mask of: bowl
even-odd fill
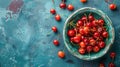
[[[85,7],[77,10],[68,17],[64,25],[63,32],[63,37],[65,45],[70,53],[76,57],[83,60],[89,60],[87,61],[97,59],[103,56],[107,53],[114,41],[115,35],[114,29],[112,25],[112,23],[108,16],[103,12],[102,11],[95,8],[87,7]],[[109,34],[108,38],[106,39],[105,40],[106,45],[105,48],[101,49],[99,52],[95,53],[90,53],[90,55],[88,54],[83,55],[79,54],[78,49],[76,46],[72,45],[70,41],[69,42],[69,37],[67,36],[67,32],[69,28],[68,23],[72,21],[76,21],[84,14],[88,14],[91,13],[96,17],[94,18],[103,18],[105,22],[107,29],[107,31]]]

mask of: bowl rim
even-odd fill
[[[80,59],[89,61],[90,60],[94,60],[99,58],[103,56],[108,52],[111,47],[112,43],[113,44],[115,37],[115,33],[114,28],[112,22],[108,16],[102,11],[96,8],[88,7],[84,7],[82,8],[81,8],[77,10],[74,12],[69,16],[68,17],[65,22],[64,24],[63,31],[63,37],[64,43],[70,53],[74,56]],[[111,33],[113,34],[111,43],[109,45],[106,49],[106,51],[104,51],[102,55],[95,57],[91,58],[93,59],[89,58],[90,59],[86,58],[82,58],[72,52],[67,44],[65,40],[66,40],[65,35],[65,29],[68,22],[71,17],[75,15],[73,14],[75,14],[80,11],[82,10],[86,10],[87,9],[93,10],[99,12],[106,17],[109,22],[110,20],[109,24],[110,23],[112,28],[112,32]]]

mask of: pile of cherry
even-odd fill
[[[73,29],[71,29],[71,33],[69,29],[69,34],[68,35],[70,34],[69,38],[70,37],[70,41],[71,41],[71,43],[78,43],[79,42],[79,37],[78,36],[81,36],[81,38],[80,38],[80,43],[79,43],[79,46],[82,46],[80,47],[79,52],[80,52],[80,54],[85,54],[85,52],[90,53],[90,52],[94,51],[94,52],[98,52],[99,50],[105,47],[105,42],[103,40],[108,37],[108,34],[105,27],[104,27],[99,28],[99,31],[101,31],[101,30],[105,32],[102,32],[102,34],[98,32],[94,32],[95,30],[98,30],[98,28],[95,27],[93,27],[93,29],[92,30],[90,29],[91,28],[91,25],[94,25],[94,23],[96,24],[96,22],[98,23],[98,22],[100,22],[100,25],[99,26],[104,25],[104,20],[103,19],[99,19],[99,21],[97,20],[97,21],[94,21],[92,22],[93,24],[92,24],[88,22],[88,23],[84,23],[84,24],[80,22],[86,22],[86,21],[78,21],[78,23],[77,24],[75,24],[75,27],[73,27],[74,28],[74,30]],[[65,2],[66,2],[66,0],[61,0],[62,1],[59,6],[61,9],[66,9],[67,8],[67,10],[72,11],[74,10],[74,6],[72,4],[68,4],[67,6]],[[61,20],[61,16],[56,11],[54,8],[51,8],[50,11],[51,14],[55,15],[55,17],[54,17],[56,21],[60,21]],[[114,58],[115,58],[116,54],[115,52],[112,52],[110,53],[110,57],[112,58],[111,62],[108,64],[108,67],[115,67],[115,64],[114,64]],[[58,51],[58,56],[59,58],[64,58],[65,57],[65,52],[64,52],[64,49],[63,50]],[[111,3],[111,4],[109,4],[109,6],[108,6],[110,10],[116,10],[117,6],[115,3]],[[59,43],[59,40],[55,39],[55,40],[53,40],[53,43],[55,46],[58,46],[60,43]],[[88,26],[88,27],[83,27],[83,29],[79,30],[76,29],[79,25],[83,25],[84,26],[84,24],[85,24],[85,26]],[[53,32],[57,33],[58,32],[58,30],[56,26],[53,26],[52,29]],[[105,64],[102,62],[99,64],[99,67],[105,67]],[[86,3],[87,2],[87,0],[80,0],[81,3]],[[87,19],[90,19],[91,16],[91,19],[94,17],[91,14],[90,17],[87,18]],[[85,46],[86,44],[88,44],[88,42],[87,41],[89,41],[90,44],[89,46]],[[89,32],[91,32],[91,31],[94,32],[94,34],[92,33],[92,35]],[[81,36],[81,34],[83,35],[83,33],[85,34],[84,36]],[[83,32],[85,30],[86,31],[88,30],[88,32]],[[74,24],[70,24],[70,25],[74,26]],[[98,44],[98,45],[95,45],[94,43]],[[84,15],[84,18],[83,19],[86,19]],[[78,34],[79,33],[81,32],[81,34]],[[100,37],[98,37],[99,35],[100,34]],[[77,34],[76,34],[76,31],[77,31]],[[86,35],[86,34],[89,34],[89,35]],[[92,37],[89,37],[89,36],[92,36]],[[96,40],[99,42],[96,42]],[[84,48],[84,47],[87,47],[87,48]],[[74,37],[72,37],[74,35]],[[76,38],[75,36],[77,36]],[[81,41],[83,41],[82,43]],[[54,1],[54,0],[51,0]],[[95,18],[94,19],[95,20]],[[89,27],[90,26],[90,28]],[[77,27],[75,28],[75,27]],[[79,32],[79,31],[81,31]],[[86,38],[86,37],[88,37]],[[107,1],[107,0],[106,0]],[[91,20],[90,20],[91,21]],[[72,35],[72,36],[71,36]],[[92,35],[93,35],[93,36]],[[101,37],[102,36],[102,37]],[[104,39],[103,38],[104,38]],[[84,43],[85,42],[85,43]]]
[[[108,39],[108,33],[105,27],[105,21],[102,19],[96,19],[91,13],[89,16],[85,15],[82,16],[76,23],[72,22],[69,23],[70,26],[68,27],[72,27],[71,26],[73,27],[69,29],[67,33],[67,34],[69,37],[70,42],[77,44],[79,47],[78,51],[81,55],[82,54],[93,52],[96,52],[101,51],[99,50],[105,47],[105,43],[104,41],[107,37]]]

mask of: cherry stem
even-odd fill
[[[64,52],[65,50],[65,44],[64,47],[62,51]]]
[[[49,31],[51,32],[48,32],[46,36],[48,36],[54,31]]]
[[[112,62],[114,62],[114,58],[112,58]]]

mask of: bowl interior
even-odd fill
[[[76,11],[71,15],[69,16],[65,23],[63,32],[63,36],[65,44],[70,53],[71,53],[75,56],[81,59],[86,60],[91,60],[96,59],[104,55],[105,53],[106,55],[106,53],[109,49],[114,40],[114,30],[112,26],[112,23],[108,16],[101,11],[94,8],[90,8],[88,7],[86,8],[80,9]],[[100,19],[100,18],[104,19],[107,30],[109,34],[109,36],[105,41],[106,45],[105,48],[101,49],[98,53],[95,53],[91,52],[89,56],[89,54],[82,55],[78,53],[78,46],[76,46],[70,43],[72,42],[69,41],[69,37],[67,36],[67,32],[70,28],[68,24],[69,22],[73,22],[76,23],[78,19],[79,20],[84,14],[90,15],[88,14],[92,13],[92,16],[93,14],[96,19]]]

